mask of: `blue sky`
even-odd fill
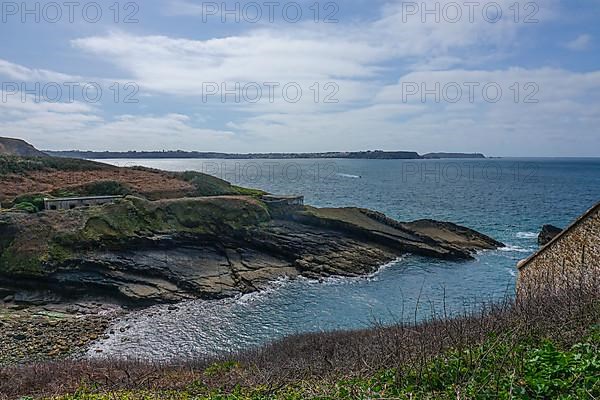
[[[600,156],[600,0],[524,2],[512,0],[468,2],[444,0],[421,2],[381,1],[218,1],[172,0],[133,2],[112,0],[91,2],[2,2],[0,62],[0,136],[22,137],[42,149],[123,150],[150,150],[173,149],[236,152],[367,150],[365,149],[481,152],[495,156]]]

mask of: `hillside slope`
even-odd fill
[[[0,155],[7,155],[29,157],[46,157],[48,156],[23,140],[19,139],[0,137]]]
[[[7,208],[22,201],[35,203],[35,199],[48,197],[114,195],[136,195],[152,200],[187,197],[227,195],[261,195],[262,191],[240,188],[215,177],[197,172],[174,173],[139,167],[127,168],[87,160],[52,157],[38,150],[23,140],[0,137],[0,203]]]
[[[35,197],[47,197],[111,195],[121,195],[134,194],[152,200],[187,197],[223,195],[258,195],[263,192],[238,187],[215,177],[197,172],[174,173],[138,167],[123,168],[101,163],[84,160],[49,157],[22,157],[0,154],[0,202],[6,207],[25,199]]]

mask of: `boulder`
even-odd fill
[[[562,229],[552,225],[544,225],[542,228],[540,233],[538,237],[538,242],[540,246],[544,246],[554,239],[554,238],[562,232]]]

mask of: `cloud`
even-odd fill
[[[518,32],[526,26],[506,16],[496,23],[491,23],[484,17],[482,8],[477,8],[471,20],[468,9],[457,23],[428,17],[424,23],[420,14],[406,16],[405,2],[395,1],[383,7],[378,18],[373,22],[328,24],[309,22],[294,24],[269,24],[253,27],[241,34],[198,40],[160,35],[135,35],[120,31],[76,39],[71,42],[74,47],[110,62],[125,72],[145,90],[174,95],[201,96],[204,83],[298,82],[308,87],[315,82],[344,81],[348,87],[357,87],[359,82],[380,80],[390,69],[390,61],[408,70],[416,68],[444,69],[483,61],[490,48],[505,49],[518,43]],[[198,11],[199,6],[186,2],[179,1],[169,3],[173,13]],[[556,0],[548,0],[539,15],[549,16]],[[500,0],[499,4],[506,13],[514,1]],[[450,0],[439,1],[441,11],[447,4],[458,4]],[[347,97],[355,99],[354,92]],[[467,50],[470,56],[463,56]]]
[[[336,150],[357,150],[377,147],[389,150],[408,149],[424,152],[433,151],[481,151],[491,155],[541,156],[576,155],[597,156],[600,140],[596,127],[600,124],[600,115],[596,114],[600,106],[600,72],[576,73],[560,69],[544,68],[537,69],[510,68],[490,71],[451,70],[408,73],[396,84],[383,87],[375,97],[371,106],[337,112],[294,115],[279,113],[261,115],[247,119],[234,127],[260,146],[268,147],[270,152],[284,149],[297,151]],[[478,82],[479,86],[472,103],[466,93],[460,102],[452,103],[442,96],[439,103],[430,94],[423,103],[418,95],[405,102],[402,95],[402,82],[425,82],[430,90],[439,81],[442,87],[449,82]],[[504,90],[502,98],[494,103],[485,100],[480,89],[492,81]],[[538,91],[525,90],[526,83],[535,83]],[[538,102],[524,102],[529,95]],[[515,100],[517,86],[519,97]]]
[[[306,32],[288,33],[265,30],[242,36],[210,39],[205,41],[173,38],[162,36],[135,36],[121,32],[114,32],[106,36],[99,36],[77,39],[72,42],[74,46],[100,56],[109,56],[111,61],[128,72],[141,85],[157,92],[190,95],[200,95],[203,82],[289,82],[318,80],[374,77],[377,72],[376,62],[387,59],[385,49],[358,42],[351,47],[347,41],[333,37],[328,40],[318,34]]]
[[[203,121],[194,121],[188,116],[175,113],[159,115],[120,115],[106,118],[100,108],[79,102],[65,103],[36,102],[29,100],[23,102],[20,96],[6,96],[0,91],[4,101],[0,102],[0,130],[3,136],[19,137],[31,142],[39,148],[59,150],[64,149],[105,150],[109,148],[115,150],[124,150],[140,149],[154,150],[158,148],[170,149],[179,148],[193,148],[218,150],[224,145],[231,145],[235,143],[235,134],[229,130],[221,130],[198,127]]]
[[[7,92],[0,90],[0,109],[7,114],[24,113],[22,114],[32,113],[47,112],[68,114],[71,113],[87,113],[92,112],[97,109],[92,105],[87,103],[75,101],[71,102],[59,102],[35,101],[35,95],[27,95],[20,92],[16,93],[12,91]],[[2,119],[1,114],[0,119]]]
[[[587,34],[582,34],[578,36],[578,37],[571,41],[567,42],[564,46],[569,49],[573,51],[584,51],[590,48],[592,41],[591,35]]]
[[[33,69],[1,59],[0,60],[0,74],[19,81],[38,82],[79,82],[83,80],[80,76],[76,76],[43,69]]]
[[[110,64],[126,75],[118,81],[136,81],[145,97],[144,104],[123,111],[119,104],[107,106],[83,104],[3,105],[0,129],[28,138],[34,136],[39,147],[126,150],[183,149],[233,151],[306,151],[382,149],[410,149],[418,151],[481,151],[493,155],[521,155],[592,154],[600,145],[598,136],[600,72],[576,73],[557,68],[499,67],[498,60],[515,51],[527,39],[521,32],[537,25],[516,24],[510,11],[514,0],[499,0],[506,17],[494,25],[483,18],[480,9],[471,22],[466,14],[458,24],[429,17],[424,23],[420,14],[407,16],[402,1],[388,2],[374,19],[335,24],[265,24],[258,26],[236,26],[235,33],[203,39],[113,30],[71,40],[72,48]],[[201,97],[205,84],[214,82],[232,88],[235,83],[296,82],[305,90],[299,103],[286,102],[278,91],[274,103],[265,96],[258,103],[227,101],[223,104],[217,94],[208,108]],[[467,93],[456,104],[443,98],[438,102],[415,96],[404,102],[403,83],[414,82],[433,88],[437,84],[478,82],[475,101],[470,101]],[[16,79],[35,80],[72,77],[51,71],[28,68],[0,60],[0,73]],[[323,85],[329,82],[338,83],[337,103],[316,102],[311,87],[318,82],[321,98],[326,94]],[[557,0],[547,0],[535,15],[541,24],[556,17]],[[485,101],[481,89],[487,82],[500,86],[504,94],[498,102]],[[171,4],[170,15],[198,14],[193,4],[180,1]],[[444,0],[437,3],[442,8],[455,2]],[[532,103],[523,102],[528,96],[539,101]]]
[[[583,100],[598,97],[594,94],[600,89],[600,71],[584,73],[577,73],[555,68],[546,68],[528,69],[516,67],[506,69],[488,70],[472,70],[458,69],[438,71],[430,71],[412,72],[401,77],[397,84],[384,87],[374,99],[379,102],[399,102],[408,101],[412,103],[435,103],[434,94],[428,95],[425,91],[432,90],[438,92],[441,102],[451,104],[457,97],[462,104],[491,104],[490,98],[496,99],[494,88],[498,87],[502,92],[498,102],[522,104],[527,96],[541,104],[566,99],[578,99]],[[473,87],[474,101],[471,101],[469,87]],[[462,96],[453,88],[457,86],[461,88]],[[417,94],[409,94],[416,88],[412,85],[416,85]],[[490,90],[487,95],[483,92]],[[434,89],[439,86],[439,90]]]

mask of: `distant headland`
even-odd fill
[[[174,151],[137,151],[117,152],[105,151],[103,152],[70,150],[72,151],[43,151],[48,155],[59,157],[89,159],[379,159],[383,160],[404,159],[486,159],[485,155],[478,153],[430,153],[421,155],[416,152],[406,151],[384,151],[380,150],[370,151],[342,152],[289,153],[230,153],[187,151],[178,150]]]

